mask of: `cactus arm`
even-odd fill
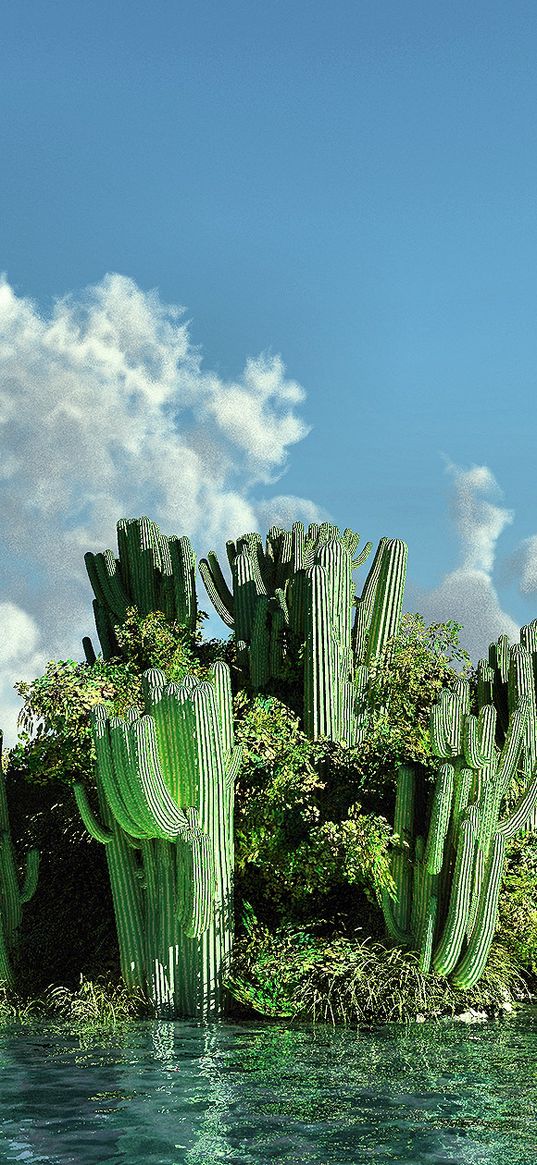
[[[507,839],[514,837],[519,831],[527,827],[531,820],[537,801],[537,772],[528,788],[511,814],[503,821],[498,824],[498,833]]]
[[[103,705],[94,705],[90,715],[90,721],[97,762],[97,779],[99,792],[102,792],[109,807],[118,824],[131,836],[141,838],[147,835],[145,830],[140,828],[130,813],[125,801],[123,793],[117,782],[112,755],[109,728],[105,710]]]
[[[372,549],[372,542],[368,541],[365,545],[360,553],[359,553],[358,557],[352,560],[352,570],[356,569],[362,565],[367,559]],[[350,550],[353,554],[356,547],[355,548]]]
[[[257,598],[251,633],[250,656],[250,675],[252,687],[257,690],[267,685],[270,678],[269,654],[270,650],[270,636],[268,624],[269,611],[268,606],[269,601],[266,594],[260,594]]]
[[[159,759],[153,718],[146,714],[132,725],[130,731],[133,732],[136,752],[136,758],[147,809],[161,835],[171,840],[184,831],[188,823],[185,813],[177,806],[169,792],[162,773]]]
[[[243,749],[242,745],[235,745],[226,764],[226,769],[225,773],[226,781],[229,787],[233,788],[237,777],[241,767],[243,755]]]
[[[467,990],[477,982],[484,970],[496,926],[498,907],[498,902],[505,859],[505,838],[498,832],[495,836],[484,879],[475,923],[466,953],[452,976],[452,982],[457,987]]]
[[[105,845],[111,843],[113,836],[112,831],[108,828],[100,823],[90,806],[84,786],[80,782],[75,782],[73,786],[73,790],[77,806],[84,825],[91,836]]]
[[[469,913],[475,848],[475,836],[471,821],[468,817],[460,823],[455,866],[452,883],[448,914],[441,938],[433,953],[433,966],[436,972],[445,976],[449,975],[457,963],[465,936]]]
[[[419,940],[419,968],[423,974],[428,974],[430,970],[436,924],[438,912],[438,875],[431,875],[425,870],[424,875],[424,907],[422,925]]]
[[[86,636],[82,640],[82,645],[86,661],[89,666],[92,666],[96,661],[96,657],[92,642],[90,637]]]
[[[337,718],[337,677],[335,673],[334,645],[330,624],[330,599],[328,591],[328,580],[326,570],[320,566],[313,566],[307,570],[307,597],[306,601],[308,630],[304,659],[304,720],[307,734],[313,739],[321,737],[334,738]]]
[[[375,596],[367,646],[367,663],[381,654],[387,641],[397,633],[400,624],[406,575],[407,545],[399,539],[386,539]]]
[[[210,551],[206,559],[201,559],[199,563],[199,570],[208,595],[219,616],[227,626],[234,629],[234,598],[221,569],[218,559],[214,551]]]
[[[176,614],[178,621],[191,630],[195,631],[197,616],[197,601],[195,585],[195,557],[189,540],[185,535],[179,538],[169,537],[168,543],[172,565],[173,579],[175,596]]]
[[[214,865],[209,837],[199,826],[199,819],[195,809],[188,810],[189,828],[177,842],[177,905],[178,917],[188,938],[199,938],[209,927],[212,921],[214,894]]]
[[[403,946],[410,946],[412,943],[412,936],[410,932],[403,930],[399,924],[395,915],[393,902],[386,890],[382,890],[382,908],[388,934],[399,944]]]
[[[465,719],[463,734],[463,746],[465,758],[468,765],[473,768],[480,768],[490,763],[491,757],[490,751],[486,751],[480,747],[480,743],[478,737],[478,718],[470,714]]]
[[[524,732],[529,711],[527,698],[523,698],[520,702],[520,706],[511,714],[498,766],[498,795],[500,803],[508,790],[510,783],[515,773],[523,742]]]
[[[29,902],[35,894],[37,888],[39,872],[40,856],[39,851],[35,848],[31,848],[26,854],[23,879],[20,891],[20,902],[21,906]]]
[[[94,557],[95,569],[105,601],[106,606],[119,621],[124,621],[129,602],[119,571],[118,564],[112,551],[108,549],[98,553]]]
[[[442,868],[445,842],[450,818],[455,779],[454,767],[450,763],[440,766],[433,795],[430,823],[424,858],[424,862],[427,872],[432,875],[438,875]]]
[[[392,909],[396,923],[402,932],[408,933],[410,928],[411,890],[410,846],[413,838],[415,787],[415,775],[411,766],[402,765],[398,767],[394,824],[394,832],[399,841],[391,862],[391,870],[396,888],[397,897]]]

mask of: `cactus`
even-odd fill
[[[200,561],[200,570],[208,595],[224,622],[234,630],[239,662],[254,689],[260,689],[285,675],[286,663],[296,665],[302,652],[304,659],[304,727],[313,739],[323,736],[353,744],[361,739],[366,727],[367,668],[382,651],[388,639],[395,635],[400,624],[405,578],[407,548],[401,541],[382,538],[359,599],[355,598],[352,571],[364,563],[372,548],[369,542],[358,556],[359,535],[347,528],[343,533],[330,524],[304,526],[296,522],[289,532],[273,526],[264,545],[259,534],[253,533],[227,543],[233,590],[228,586],[214,551]]]
[[[1,764],[3,737],[0,731],[0,982],[13,984],[13,974],[12,961],[16,952],[22,917],[22,908],[33,896],[37,887],[39,863],[39,852],[35,849],[31,849],[27,852],[25,860],[25,870],[22,880],[19,879],[12,840],[9,820],[5,780]]]
[[[255,690],[263,687],[273,679],[282,679],[287,661],[296,664],[306,634],[304,625],[306,578],[308,569],[314,565],[317,555],[325,544],[336,540],[349,552],[353,568],[363,564],[371,549],[369,542],[355,558],[360,537],[348,528],[343,534],[329,523],[311,524],[306,531],[302,523],[295,523],[289,532],[274,526],[269,530],[264,547],[259,533],[246,534],[226,544],[232,582],[232,590],[227,584],[216,554],[212,550],[199,564],[200,573],[210,599],[225,624],[233,629],[240,664]]]
[[[501,744],[505,737],[509,722],[509,717],[521,697],[527,697],[529,708],[520,760],[520,774],[525,783],[534,771],[537,758],[537,620],[521,628],[519,643],[510,644],[507,636],[503,635],[489,647],[488,660],[481,659],[478,664],[478,706],[493,702],[497,712],[497,741]],[[526,827],[537,831],[537,806],[531,814]]]
[[[304,724],[306,732],[314,739],[324,736],[353,745],[360,741],[367,729],[367,694],[369,667],[398,630],[401,616],[406,568],[407,546],[399,540],[382,539],[359,599],[355,599],[352,578],[353,563],[350,550],[343,539],[330,538],[317,550],[313,565],[305,570]],[[352,626],[353,605],[355,609],[355,620]]]
[[[510,708],[500,747],[496,742],[498,716],[493,704],[482,704],[477,716],[470,714],[469,682],[459,678],[454,692],[444,691],[431,713],[430,729],[433,752],[440,760],[430,806],[427,835],[414,836],[415,773],[406,765],[398,769],[394,831],[399,839],[391,863],[397,894],[395,904],[386,896],[383,904],[387,929],[395,940],[418,949],[421,969],[426,973],[432,965],[439,974],[450,977],[455,986],[468,989],[482,976],[495,930],[507,839],[526,826],[537,802],[536,765],[527,777],[525,790],[515,809],[502,817],[504,804],[527,744],[531,699],[517,679],[520,669],[520,652],[508,655],[501,644],[502,683],[511,691]],[[486,677],[481,674],[482,694]]]
[[[194,632],[197,621],[197,603],[195,585],[195,557],[188,537],[163,536],[155,522],[145,517],[136,519],[122,519],[117,522],[118,559],[110,549],[96,554],[89,552],[84,556],[87,571],[95,596],[93,604],[95,623],[104,658],[121,655],[114,629],[124,621],[129,606],[135,606],[142,617],[159,609],[169,621],[175,621]],[[83,644],[87,662],[94,663],[95,655],[90,638],[84,637]]]
[[[140,986],[151,997],[157,1016],[187,1015],[205,1019],[220,1014],[225,1002],[222,983],[230,958],[233,935],[233,824],[234,782],[240,762],[240,750],[234,746],[230,677],[227,665],[219,661],[211,668],[211,683],[187,676],[181,684],[166,684],[164,673],[154,668],[143,674],[145,715],[132,710],[124,719],[108,716],[100,704],[92,711],[92,731],[97,755],[96,776],[101,820],[91,807],[82,785],[75,785],[76,801],[88,832],[106,847],[116,920],[122,973],[127,984]]]

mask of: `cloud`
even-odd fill
[[[464,626],[459,639],[474,661],[488,656],[488,645],[501,634],[506,634],[512,639],[518,639],[519,626],[502,608],[492,577],[495,560],[497,541],[506,526],[513,521],[513,512],[494,502],[502,495],[498,485],[489,467],[477,466],[465,470],[449,462],[447,467],[454,481],[450,506],[452,519],[459,535],[461,550],[461,561],[457,568],[447,574],[438,587],[426,592],[414,585],[408,586],[405,606],[409,609],[409,602],[430,622],[452,620]]]
[[[46,655],[38,649],[39,639],[39,630],[33,618],[25,611],[10,601],[0,602],[0,699],[2,707],[2,717],[1,726],[6,742],[15,741],[17,732],[16,723],[21,698],[13,691],[11,676],[15,673],[18,679],[31,679],[46,666]]]
[[[163,304],[156,292],[144,292],[131,279],[110,273],[99,284],[58,300],[47,319],[29,299],[17,296],[6,279],[0,281],[0,468],[4,497],[1,512],[4,578],[1,608],[11,647],[0,661],[0,682],[4,687],[0,724],[6,724],[5,689],[40,660],[68,653],[79,659],[81,634],[93,632],[90,589],[83,562],[84,550],[115,546],[116,519],[148,513],[168,533],[188,533],[201,551],[220,544],[227,537],[263,526],[267,508],[280,513],[282,498],[256,500],[256,489],[274,484],[285,470],[290,447],[309,432],[297,410],[304,400],[304,390],[287,376],[280,356],[249,358],[240,377],[227,380],[203,368],[200,350],[192,345],[182,308]],[[313,502],[285,497],[287,520],[318,512]]]
[[[523,540],[512,554],[504,563],[504,573],[507,581],[516,580],[520,591],[524,595],[530,595],[537,592],[537,534]]]

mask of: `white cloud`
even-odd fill
[[[0,477],[4,482],[4,499],[0,514],[3,550],[3,608],[17,603],[18,618],[9,623],[20,649],[34,637],[28,659],[41,659],[44,644],[49,658],[67,654],[81,658],[80,635],[93,632],[90,590],[83,562],[84,550],[115,546],[116,519],[148,513],[168,533],[188,533],[201,551],[245,530],[265,527],[262,519],[271,500],[255,503],[255,486],[272,484],[285,470],[289,446],[303,438],[309,430],[295,410],[305,397],[300,386],[287,378],[279,356],[248,359],[241,377],[227,381],[202,367],[200,351],[192,345],[181,308],[162,304],[156,292],[143,292],[131,279],[112,274],[81,294],[62,297],[46,319],[29,299],[18,297],[5,279],[0,283]],[[23,655],[0,656],[0,683],[8,686],[21,677]],[[286,498],[289,521],[307,512],[319,516],[314,503]],[[0,703],[0,726],[6,726],[6,699]]]
[[[6,743],[13,742],[17,734],[16,723],[21,700],[13,690],[11,676],[15,673],[18,679],[31,679],[46,665],[46,657],[42,651],[38,649],[39,639],[39,630],[34,620],[28,613],[12,602],[0,602],[0,700],[2,707],[2,718],[1,725]]]
[[[522,541],[517,548],[504,564],[504,571],[507,580],[516,579],[520,592],[524,595],[530,595],[537,592],[537,535],[533,535]]]
[[[404,605],[419,610],[428,622],[452,620],[464,626],[459,639],[474,661],[488,656],[488,645],[501,634],[506,634],[513,640],[518,639],[519,626],[502,608],[493,580],[493,572],[497,541],[505,527],[513,521],[513,513],[491,500],[502,495],[491,470],[485,466],[475,466],[466,470],[449,462],[447,467],[453,478],[453,491],[451,501],[452,517],[460,539],[462,561],[456,569],[447,574],[438,587],[428,591],[409,584]]]

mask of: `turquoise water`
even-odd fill
[[[198,1165],[281,1162],[287,1165],[355,1165],[393,1162],[416,1165],[537,1165],[537,1010],[499,1022],[469,1026],[454,1023],[385,1027],[371,1035],[330,1028],[296,1029],[251,1023],[204,1027],[192,1023],[144,1022],[110,1036],[77,1036],[72,1029],[12,1028],[0,1030],[0,1161],[87,1165]]]

